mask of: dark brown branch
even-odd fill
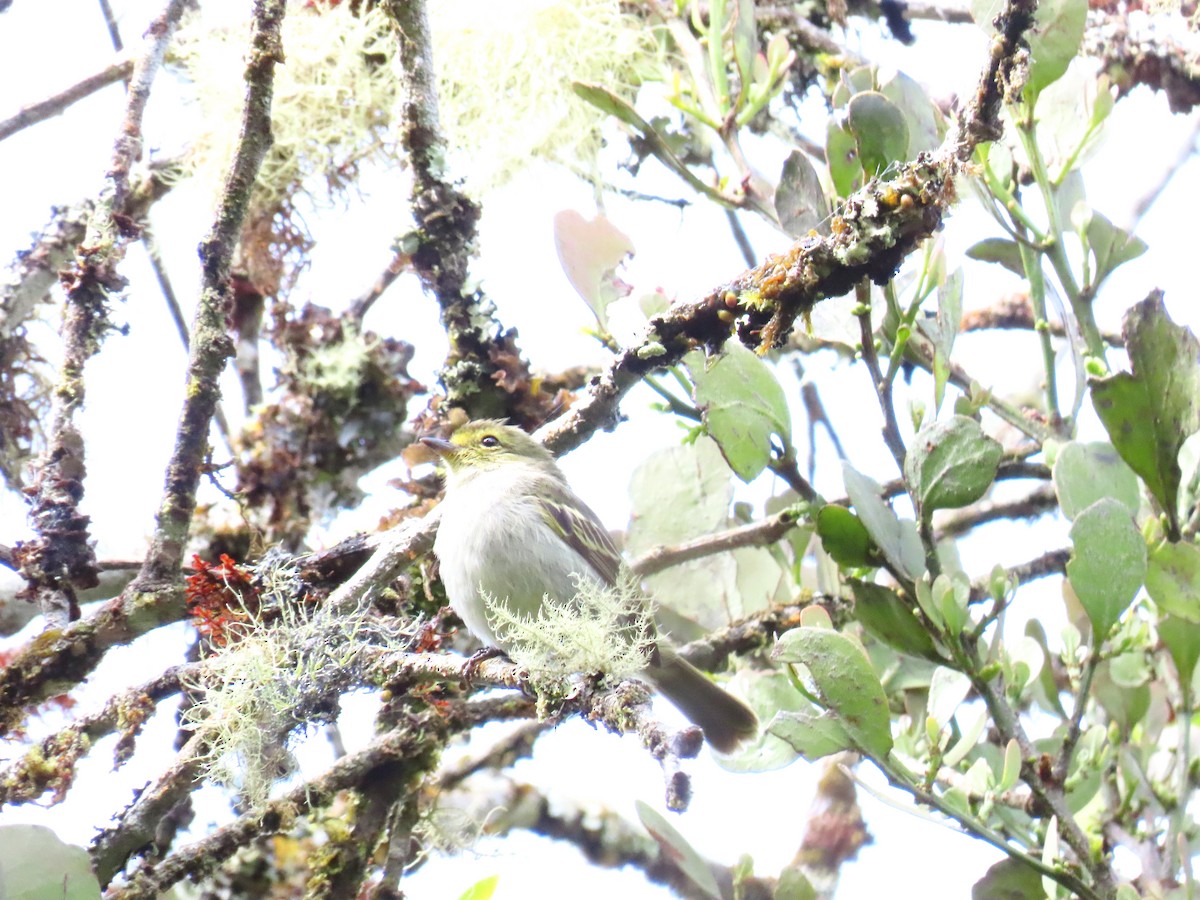
[[[83,438],[74,418],[85,402],[84,366],[97,351],[108,327],[107,304],[111,295],[124,287],[126,281],[116,270],[137,230],[125,209],[130,193],[129,172],[142,151],[141,124],[151,85],[165,53],[167,43],[186,4],[185,0],[172,0],[148,30],[146,48],[133,67],[125,111],[111,161],[72,268],[60,276],[67,291],[62,325],[63,359],[54,392],[47,445],[36,471],[29,519],[37,538],[22,548],[22,573],[29,585],[27,591],[49,623],[60,627],[79,616],[76,589],[94,586],[97,577],[87,518],[78,512],[86,473]]]
[[[0,122],[0,141],[24,129],[61,113],[72,104],[112,84],[131,78],[134,70],[134,59],[124,58],[112,63],[104,69],[84,79],[63,91],[25,107]]]
[[[412,261],[410,256],[400,252],[396,252],[383,271],[376,279],[370,289],[351,303],[346,316],[357,322],[360,326],[366,314],[374,304],[399,276],[411,266]]]
[[[1070,548],[1062,548],[1046,552],[1038,557],[1008,569],[1007,573],[1019,585],[1048,576],[1063,573],[1071,555]],[[990,579],[972,584],[970,596],[970,603],[982,602],[990,597]],[[1000,610],[993,610],[984,621],[983,625],[995,618]]]
[[[844,624],[850,617],[851,603],[843,598],[815,595],[810,598],[758,612],[678,648],[678,653],[696,667],[709,672],[716,671],[724,665],[729,656],[736,654],[750,654],[771,646],[776,637],[799,626],[802,610],[813,605],[819,605],[826,609],[836,627]]]

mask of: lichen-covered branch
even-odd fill
[[[685,353],[700,346],[716,350],[735,333],[745,345],[765,352],[785,340],[798,317],[806,316],[820,300],[844,294],[865,278],[880,284],[889,280],[906,257],[939,228],[955,197],[954,183],[979,142],[994,139],[1002,132],[999,115],[1003,99],[1021,84],[1027,55],[1022,36],[1032,24],[1033,0],[1012,0],[997,19],[1000,29],[975,95],[960,118],[959,127],[935,154],[923,153],[888,180],[873,180],[852,196],[832,218],[829,236],[809,236],[698,300],[676,306],[651,320],[641,342],[618,353],[603,372],[593,378],[586,393],[567,414],[546,429],[543,441],[558,454],[574,448],[597,428],[610,429],[617,424],[620,399],[648,372],[677,363]]]
[[[147,47],[134,66],[127,94],[125,111],[111,161],[72,266],[60,276],[66,292],[61,335],[64,348],[58,379],[53,389],[51,419],[46,446],[34,478],[29,518],[37,538],[20,548],[21,571],[28,584],[27,596],[35,601],[48,623],[60,626],[80,615],[75,590],[92,586],[97,577],[87,518],[78,511],[86,474],[83,438],[74,419],[85,401],[84,366],[97,351],[108,325],[107,306],[110,296],[124,287],[126,281],[117,271],[128,243],[138,231],[124,208],[130,195],[129,172],[142,150],[141,127],[149,90],[186,1],[172,0],[148,30]]]
[[[396,24],[406,93],[401,120],[402,139],[413,173],[411,205],[417,229],[401,240],[401,249],[407,253],[427,293],[436,298],[451,349],[440,374],[449,405],[464,408],[471,417],[506,416],[515,412],[496,376],[502,372],[494,355],[516,336],[504,330],[496,318],[494,305],[481,291],[469,284],[469,266],[474,253],[480,207],[445,175],[445,141],[440,127],[434,63],[424,0],[386,0],[382,5]]]
[[[180,568],[206,449],[209,427],[219,396],[217,378],[231,350],[225,326],[230,257],[244,217],[256,173],[270,141],[270,110],[273,66],[283,57],[278,35],[285,5],[282,0],[258,0],[255,5],[254,30],[246,76],[248,86],[241,133],[212,231],[201,246],[204,285],[192,332],[187,392],[151,549],[131,587],[89,620],[47,633],[23,650],[0,675],[0,734],[19,721],[23,706],[48,696],[52,684],[76,683],[92,670],[109,648],[183,615]],[[99,278],[103,256],[78,269],[73,279],[87,297],[67,304],[95,328],[108,281]],[[113,167],[112,184],[100,201],[109,209],[109,227],[115,237],[114,202],[128,196],[127,170],[135,148],[126,134]],[[78,452],[56,452],[54,443],[46,454],[62,477],[82,476],[82,459]],[[66,535],[91,559],[85,528],[77,527]],[[74,427],[66,427],[58,442],[66,446],[82,445]],[[136,72],[129,93],[144,105],[144,92]],[[68,413],[83,400],[81,381],[76,395],[68,391]],[[186,2],[173,0],[167,11],[177,15]],[[73,501],[58,514],[78,518]],[[76,382],[81,374],[64,365],[64,372]]]
[[[1093,10],[1089,12],[1082,51],[1099,59],[1123,97],[1139,84],[1165,94],[1172,113],[1187,113],[1200,104],[1200,37],[1194,27],[1186,31],[1166,13],[1157,16],[1114,14]]]
[[[120,731],[121,737],[114,751],[116,767],[122,765],[133,752],[134,742],[144,723],[154,713],[157,703],[178,692],[184,667],[176,666],[168,669],[148,683],[113,696],[99,712],[78,719],[56,733],[44,739],[0,774],[0,807],[38,799],[48,790],[52,791],[51,804],[62,802],[74,781],[77,761],[90,751],[96,740],[115,731]]]

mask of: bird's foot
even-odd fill
[[[489,659],[505,656],[503,651],[497,648],[485,646],[474,653],[468,658],[462,669],[462,680],[464,688],[472,685],[478,675],[480,666]]]

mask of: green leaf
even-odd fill
[[[491,875],[477,882],[460,895],[459,900],[489,900],[493,895],[499,879],[499,875]]]
[[[1035,26],[1026,35],[1030,47],[1031,59],[1026,87],[1026,97],[1031,100],[1044,88],[1065,74],[1071,60],[1077,55],[1083,36],[1087,13],[1087,0],[1040,0],[1035,13]]]
[[[934,672],[930,682],[927,708],[929,717],[935,721],[940,729],[948,725],[959,707],[971,690],[970,678],[963,673],[940,665]]]
[[[843,198],[849,196],[861,187],[864,182],[863,168],[860,162],[857,142],[850,131],[831,119],[827,128],[826,157],[831,179],[838,196]]]
[[[880,86],[880,92],[896,106],[904,116],[909,130],[909,140],[905,159],[914,159],[919,153],[936,149],[941,143],[944,131],[939,113],[920,84],[909,76],[897,71],[890,79]]]
[[[1098,212],[1091,210],[1084,227],[1084,233],[1095,263],[1092,285],[1094,290],[1119,266],[1144,254],[1148,248],[1147,244],[1139,238],[1119,228]]]
[[[925,627],[914,613],[910,605],[906,603],[892,590],[884,586],[858,580],[850,580],[849,584],[855,597],[855,617],[872,636],[903,653],[924,658],[936,662],[942,662],[943,658]]]
[[[762,721],[771,721],[776,714],[783,712],[816,714],[816,708],[797,691],[788,673],[778,669],[770,672],[739,672],[734,678],[738,692],[756,712]],[[795,763],[798,751],[786,741],[773,734],[766,727],[754,740],[743,743],[734,754],[714,757],[721,768],[734,772],[758,772],[773,771]]]
[[[871,552],[872,546],[870,535],[860,519],[846,508],[832,504],[828,504],[819,510],[817,517],[817,532],[821,539],[823,548],[840,566],[847,568],[857,568],[873,565]]]
[[[635,471],[630,481],[631,515],[626,544],[630,553],[638,556],[661,544],[674,545],[727,527],[733,480],[716,442],[703,435],[693,443],[651,454]],[[723,553],[675,566],[645,579],[650,592],[665,606],[700,623],[707,630],[729,623],[726,608],[739,608],[742,602],[737,590],[737,565],[731,554]]]
[[[785,161],[775,193],[774,203],[776,214],[785,233],[797,239],[807,236],[812,230],[820,230],[829,215],[828,204],[817,172],[808,156],[800,150],[793,150]]]
[[[776,435],[788,446],[791,438],[791,420],[786,397],[770,366],[739,342],[730,340],[719,355],[706,359],[703,366],[688,366],[694,382],[694,398],[701,411],[707,432],[717,443],[729,466],[739,478],[748,483],[765,469],[771,458],[771,438]]]
[[[1139,489],[1136,475],[1120,457],[1116,450],[1111,444],[1103,442],[1090,443],[1070,442],[1059,449],[1053,468],[1053,478],[1057,497],[1064,515],[1069,520],[1073,520],[1077,514],[1105,496],[1121,501],[1132,516],[1137,513],[1140,505]]]
[[[868,175],[876,176],[891,164],[908,159],[909,128],[904,115],[894,103],[881,93],[867,90],[852,97],[848,106],[847,125],[857,144],[859,160],[863,169]]]
[[[989,868],[983,877],[972,887],[971,900],[1041,900],[1046,896],[1042,886],[1042,881],[1039,872],[1022,862],[1009,856]]]
[[[589,220],[574,210],[562,210],[554,216],[554,239],[560,262],[569,281],[591,309],[602,329],[608,330],[607,309],[611,303],[627,295],[631,289],[616,277],[616,269],[626,257],[634,254],[634,247],[630,239],[601,214]]]
[[[716,900],[721,900],[721,893],[709,864],[671,824],[662,815],[639,799],[636,803],[637,813],[642,824],[662,849],[664,853],[688,878],[703,894]]]
[[[1200,623],[1200,548],[1193,544],[1184,542],[1173,544],[1164,542],[1150,553],[1146,575],[1146,591],[1162,611],[1193,623]]]
[[[1127,508],[1120,501],[1104,497],[1077,515],[1070,532],[1073,545],[1072,559],[1067,563],[1067,575],[1071,586],[1093,625],[1094,645],[1098,646],[1131,603],[1146,577],[1147,555],[1144,539],[1134,524]]]
[[[99,900],[101,893],[97,878],[92,872],[88,854],[83,848],[65,843],[49,828],[39,825],[0,825],[0,895],[6,900],[44,900],[49,897],[58,900]]]
[[[1190,685],[1197,662],[1200,658],[1200,631],[1195,622],[1178,617],[1168,615],[1160,618],[1157,627],[1160,638],[1167,647],[1178,672],[1181,683]]]
[[[1186,439],[1200,429],[1200,345],[1190,330],[1174,324],[1167,315],[1158,291],[1126,312],[1123,332],[1133,371],[1091,380],[1093,406],[1121,456],[1142,479],[1168,517],[1168,534],[1176,540],[1179,533],[1177,502],[1181,473],[1177,455]]]
[[[799,865],[790,865],[781,871],[771,900],[816,900],[820,896]]]
[[[901,521],[887,503],[882,500],[880,486],[871,479],[853,469],[848,463],[843,463],[843,477],[848,495],[854,508],[873,541],[891,564],[916,582],[925,569],[924,552],[914,523],[910,521]]]
[[[921,516],[929,516],[934,509],[963,507],[981,498],[993,482],[1003,451],[999,443],[984,434],[978,422],[968,417],[956,415],[922,428],[913,440],[905,460],[905,478],[914,490]]]
[[[811,761],[854,747],[855,743],[836,716],[828,711],[817,714],[813,713],[780,711],[767,726],[767,732],[785,742],[804,759]]]
[[[997,263],[1020,277],[1025,278],[1024,266],[1019,247],[1015,241],[1007,239],[992,237],[979,241],[965,251],[968,258],[986,262]]]
[[[962,268],[956,268],[940,285],[937,292],[938,307],[934,339],[935,347],[933,370],[935,382],[935,411],[941,408],[950,372],[950,361],[954,343],[961,325],[964,275]]]
[[[1010,790],[1016,786],[1020,778],[1021,760],[1019,745],[1015,738],[1011,738],[1007,744],[1005,750],[1004,764],[1000,778],[996,788],[997,792],[1004,792]]]
[[[1093,681],[1092,690],[1096,699],[1108,714],[1117,724],[1122,734],[1127,735],[1145,716],[1150,706],[1150,691],[1148,683],[1128,688],[1118,684],[1113,680],[1110,660],[1105,660],[1098,665]]]
[[[837,632],[821,628],[798,628],[780,637],[771,656],[781,662],[802,664],[807,668],[818,696],[824,706],[833,712],[855,744],[867,753],[877,758],[884,758],[892,747],[889,709],[880,681],[860,644]]]

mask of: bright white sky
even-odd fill
[[[112,334],[88,368],[89,401],[83,419],[90,473],[84,502],[102,558],[141,556],[151,527],[175,425],[182,389],[185,357],[138,245],[123,268],[132,286],[112,318],[131,325],[129,336]],[[563,207],[595,214],[591,190],[563,172],[538,167],[485,199],[478,276],[535,366],[549,370],[603,361],[605,354],[583,331],[591,317],[563,277],[552,242],[551,217]],[[7,173],[0,241],[4,255],[26,246],[53,204],[66,205],[96,193],[122,108],[122,91],[114,86],[61,116],[0,143],[0,170]],[[691,768],[696,795],[690,812],[674,823],[704,853],[725,863],[749,852],[760,874],[776,873],[798,849],[815,770],[802,762],[766,776],[729,775],[706,755]],[[90,0],[16,1],[0,20],[0,116],[52,93],[101,68],[113,57],[97,4]],[[892,896],[901,872],[925,898],[962,898],[999,852],[862,794],[860,798],[876,841],[843,871],[840,898]],[[415,897],[454,897],[480,877],[501,873],[496,898],[561,896],[565,885],[574,898],[669,896],[634,874],[590,869],[570,848],[520,834],[503,842],[483,841],[470,853],[429,863],[403,886]],[[689,211],[610,200],[607,213],[639,249],[625,276],[638,287],[688,299],[726,281],[744,268],[719,211],[708,208]],[[611,808],[633,819],[635,798],[661,808],[662,780],[657,765],[631,740],[620,740],[573,721],[540,742],[535,761],[518,764],[516,774],[597,809]],[[363,202],[309,220],[319,243],[298,295],[337,308],[366,289],[386,263],[407,188],[391,174],[366,177]],[[1107,130],[1111,138],[1089,165],[1087,183],[1092,202],[1119,225],[1192,133],[1196,121],[1169,116],[1164,100],[1141,93],[1118,106]],[[1115,275],[1100,298],[1101,324],[1116,329],[1121,310],[1159,285],[1176,320],[1200,327],[1191,274],[1175,232],[1188,199],[1200,196],[1200,168],[1193,158],[1139,228],[1151,251]],[[647,410],[650,394],[634,391],[622,407],[635,423],[614,435],[600,435],[564,460],[564,469],[582,495],[614,530],[627,524],[627,477],[642,457],[679,439],[675,425]],[[905,49],[863,24],[843,39],[863,55],[903,69],[938,96],[970,91],[986,44],[972,28],[915,23],[916,45]],[[0,812],[0,824],[40,820],[80,844],[164,763],[163,756],[143,751],[128,767],[110,776],[111,741],[99,745],[81,769],[82,790],[56,811],[24,807]],[[856,369],[809,367],[855,466],[881,480],[895,474],[877,439],[878,412],[862,390],[866,377]],[[190,317],[199,280],[194,249],[210,220],[204,193],[185,184],[163,203],[154,218],[177,292]],[[418,349],[410,374],[432,385],[445,348],[434,304],[410,284],[396,286],[373,311],[368,327],[411,341]],[[115,654],[89,682],[79,710],[89,711],[118,685],[139,683],[185,646],[181,633],[156,636]],[[1036,528],[993,526],[986,541],[962,548],[967,571],[990,568],[998,552],[1011,564],[1065,542],[1065,529],[1050,523]],[[974,354],[968,338],[963,356],[981,383],[1015,386],[1036,377],[1037,356],[1030,341],[998,341],[1004,355]],[[989,222],[965,191],[944,236],[952,258],[984,234]],[[397,472],[389,467],[365,481],[378,497],[366,510],[335,525],[325,540],[372,525],[394,500],[384,483]],[[986,305],[1016,286],[994,268],[973,265],[967,271],[967,305]],[[163,83],[146,129],[155,146],[172,146],[178,125]],[[126,46],[134,46],[158,2],[115,2]],[[20,500],[0,497],[0,543],[29,536]],[[785,247],[785,240],[752,220],[745,223],[759,255]],[[752,145],[756,164],[773,178],[783,159],[779,149]],[[349,716],[344,729],[351,750],[370,737],[369,718]],[[842,493],[833,455],[818,472],[818,488],[833,496]],[[304,766],[315,774],[330,758],[320,736],[303,753]],[[166,747],[174,725],[161,716],[140,743]],[[1030,607],[1053,602],[1057,588],[1051,582],[1022,594]],[[224,805],[210,793],[198,820],[225,818]],[[235,417],[241,398],[234,379],[226,377],[227,410]],[[646,190],[682,194],[666,177],[639,186]],[[786,388],[795,393],[792,375],[780,371]]]

